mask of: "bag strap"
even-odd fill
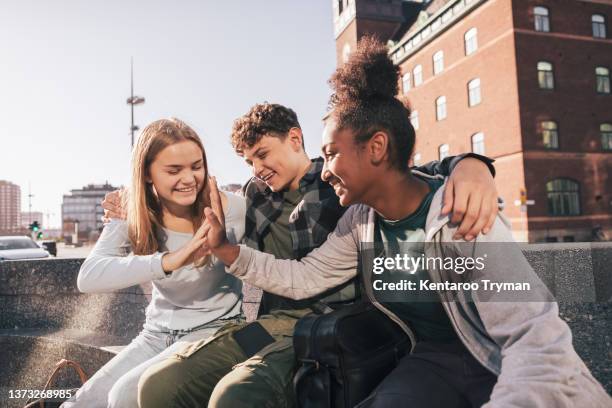
[[[77,362],[70,360],[65,359],[61,359],[55,366],[54,370],[48,379],[42,391],[47,391],[58,375],[61,369],[65,367],[72,367],[76,371],[79,376],[82,385],[86,382],[88,378],[86,374],[82,368]],[[44,400],[39,401],[39,408],[44,408]],[[30,402],[31,398],[26,401],[26,407]]]
[[[305,359],[299,359],[300,365],[293,379],[293,386],[299,408],[311,408],[309,404],[303,404],[307,399],[311,399],[315,401],[326,401],[324,406],[317,405],[317,408],[332,408],[331,395],[331,385],[328,370],[320,366],[319,362],[315,360]],[[315,384],[307,389],[301,384],[302,380],[319,371],[323,371],[323,375],[318,377],[318,379],[323,381],[313,381]]]

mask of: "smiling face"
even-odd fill
[[[244,148],[241,153],[246,162],[252,169],[254,176],[265,182],[268,187],[275,192],[287,189],[296,189],[303,172],[303,163],[304,153],[302,145],[302,137],[301,130],[297,128],[291,128],[284,139],[276,136],[264,136],[250,148]]]
[[[203,160],[203,152],[197,144],[191,141],[183,141],[178,143],[171,144],[160,151],[151,163],[148,170],[147,182],[152,183],[158,196],[165,207],[190,208],[196,200],[198,194],[202,189],[205,183],[206,177]]]
[[[341,205],[346,206],[357,203],[363,203],[370,186],[379,171],[371,164],[367,153],[368,145],[355,143],[353,132],[348,129],[338,130],[332,119],[325,127],[322,143],[322,151],[325,162],[321,177],[333,187]]]

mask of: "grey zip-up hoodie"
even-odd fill
[[[488,300],[479,302],[479,293],[474,293],[470,302],[461,297],[449,302],[448,292],[438,291],[445,310],[457,334],[474,357],[499,378],[485,407],[612,407],[612,400],[586,367],[573,348],[571,330],[559,316],[557,303],[549,301],[516,302]],[[228,269],[230,273],[269,292],[296,299],[308,298],[345,282],[357,275],[361,244],[374,242],[376,213],[372,208],[362,204],[350,206],[324,244],[299,261],[275,259],[273,255],[263,253],[241,245],[239,256]],[[472,257],[485,247],[484,243],[513,243],[511,232],[502,216],[498,216],[490,232],[480,236],[470,245],[452,238],[457,228],[449,225],[449,217],[441,215],[444,186],[434,195],[427,218],[425,256],[430,257]],[[502,257],[489,256],[479,277],[499,282],[510,275],[515,282],[524,281],[543,285],[516,244],[504,244]],[[415,337],[410,328],[374,298],[372,287],[365,276],[366,293],[370,301],[404,330],[414,342]],[[449,281],[460,282],[470,275],[429,268],[431,282]]]

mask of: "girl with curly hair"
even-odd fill
[[[329,80],[335,92],[331,101],[332,110],[323,138],[322,149],[325,161],[322,178],[331,183],[343,206],[350,206],[324,244],[299,261],[276,259],[271,255],[228,243],[225,237],[221,212],[207,209],[206,246],[229,267],[229,272],[267,291],[296,299],[307,298],[360,274],[369,301],[403,329],[411,340],[412,350],[367,398],[359,404],[359,408],[400,406],[415,407],[597,407],[612,406],[609,397],[573,349],[571,331],[558,314],[558,306],[513,241],[508,222],[499,214],[491,229],[470,242],[454,238],[457,228],[441,211],[445,180],[405,170],[415,143],[415,132],[409,121],[409,109],[396,97],[398,89],[398,69],[389,58],[387,48],[372,38],[364,38],[346,63]],[[385,275],[375,275],[372,268],[358,266],[373,255],[367,249],[383,247],[385,258],[392,260],[407,254],[412,258],[447,259],[457,266],[467,258],[485,255],[484,266],[465,272],[433,263],[403,271],[401,267],[386,267]],[[481,284],[485,282],[527,282],[532,289],[512,298],[506,293],[488,293]],[[376,282],[385,277],[393,282],[394,274],[417,283],[417,289],[394,292],[376,289]],[[469,288],[461,292],[435,285],[433,289],[422,288],[418,282],[451,283]],[[212,204],[219,201],[216,187],[211,185]]]

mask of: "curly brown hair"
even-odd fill
[[[254,105],[246,114],[234,121],[231,136],[231,142],[236,152],[240,154],[246,148],[250,148],[260,141],[263,136],[272,136],[284,140],[288,132],[291,128],[301,128],[296,113],[291,109],[281,105],[264,102],[264,103]]]
[[[410,112],[407,100],[397,99],[399,76],[399,69],[389,57],[387,47],[374,37],[367,36],[360,40],[355,51],[351,54],[348,61],[336,70],[329,81],[334,92],[330,99],[331,116],[339,130],[347,128],[355,132],[355,140],[359,143],[367,142],[377,131],[385,131],[389,137],[389,162],[391,166],[402,171],[407,170],[409,159],[415,144],[415,132],[409,120]]]

